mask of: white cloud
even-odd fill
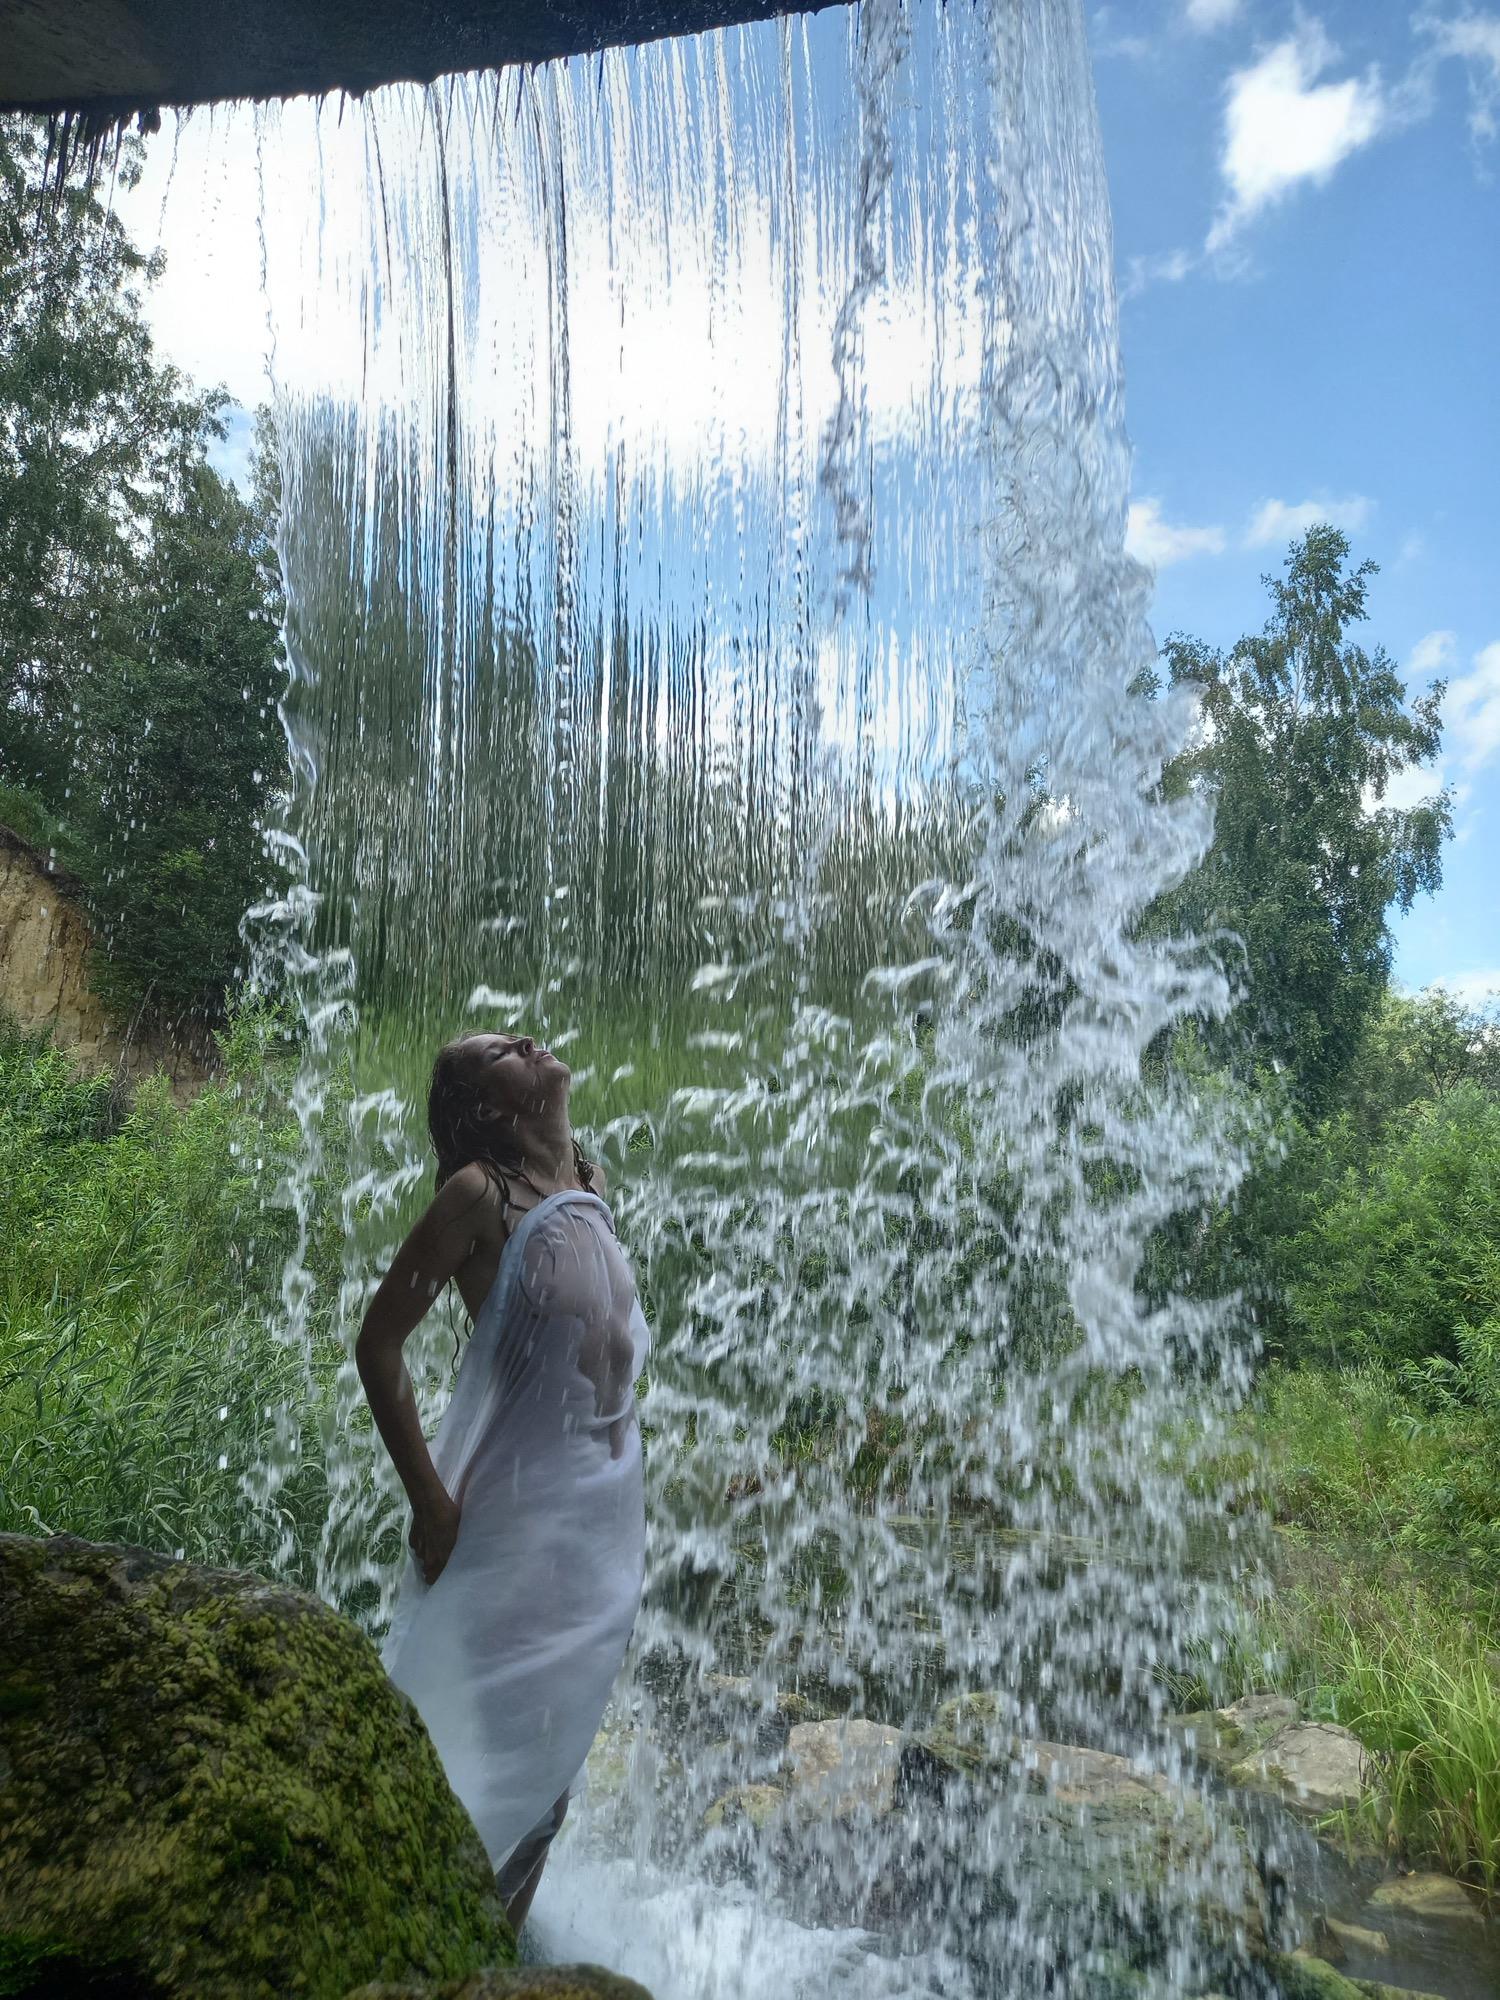
[[[1328,179],[1346,157],[1378,136],[1387,120],[1388,108],[1377,71],[1324,84],[1316,81],[1337,54],[1318,21],[1305,20],[1293,35],[1271,47],[1252,65],[1231,75],[1228,86],[1221,168],[1227,194],[1205,244],[1210,253],[1224,249],[1245,223],[1306,180],[1318,185]]]
[[[1433,766],[1409,766],[1397,772],[1391,777],[1381,798],[1377,801],[1371,796],[1366,802],[1368,809],[1378,805],[1398,811],[1408,811],[1434,797],[1449,786],[1444,765]],[[1455,809],[1461,808],[1470,796],[1471,786],[1458,785],[1451,788],[1452,802]]]
[[[1500,966],[1452,975],[1446,975],[1433,981],[1432,986],[1448,992],[1465,1007],[1476,1008],[1500,997]]]
[[[1292,503],[1275,498],[1265,500],[1254,513],[1245,534],[1245,547],[1256,548],[1287,542],[1303,535],[1314,524],[1326,523],[1349,532],[1357,532],[1365,526],[1373,510],[1373,503],[1364,496],[1352,495],[1341,499],[1325,498]]]
[[[1500,753],[1500,641],[1491,642],[1475,654],[1471,671],[1449,684],[1445,718],[1450,748],[1459,756],[1465,768],[1473,772]]]
[[[1184,249],[1176,249],[1168,252],[1133,256],[1128,261],[1125,278],[1121,288],[1121,299],[1128,300],[1139,295],[1155,282],[1179,283],[1197,266],[1198,258]]]
[[[1155,54],[1155,46],[1150,37],[1125,29],[1116,29],[1116,16],[1119,10],[1105,3],[1095,9],[1090,20],[1090,37],[1092,52],[1096,60],[1117,57],[1133,60],[1144,60]],[[1127,19],[1132,18],[1127,10]]]
[[[1239,14],[1242,0],[1185,0],[1184,14],[1188,25],[1198,32],[1210,32],[1225,26]]]
[[[1430,679],[1441,671],[1451,656],[1456,640],[1455,632],[1444,629],[1436,629],[1423,636],[1413,648],[1407,664],[1409,675],[1415,679]]]
[[[1152,496],[1130,504],[1125,547],[1130,555],[1157,571],[1192,555],[1222,553],[1227,544],[1223,528],[1213,525],[1194,527],[1169,524],[1162,516],[1160,501]]]
[[[1430,38],[1433,54],[1439,58],[1456,58],[1466,63],[1470,90],[1470,129],[1477,141],[1492,141],[1500,130],[1500,15],[1467,11],[1449,20],[1430,12],[1416,16],[1415,27]]]

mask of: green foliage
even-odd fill
[[[1170,679],[1198,690],[1204,723],[1197,746],[1182,759],[1169,782],[1208,786],[1216,802],[1215,842],[1205,865],[1174,900],[1173,917],[1204,932],[1222,925],[1244,941],[1254,1049],[1260,1060],[1289,1072],[1297,1105],[1314,1116],[1329,1111],[1384,991],[1392,952],[1387,913],[1438,887],[1451,808],[1444,791],[1406,812],[1382,803],[1394,777],[1432,761],[1439,747],[1441,686],[1407,706],[1401,678],[1382,649],[1367,652],[1346,635],[1365,618],[1370,561],[1350,569],[1348,538],[1327,525],[1312,528],[1289,552],[1284,577],[1265,577],[1273,612],[1262,634],[1240,640],[1227,654],[1179,634],[1164,648]]]
[[[185,480],[181,506],[159,522],[142,578],[137,639],[129,654],[102,659],[91,680],[87,710],[91,747],[81,755],[73,784],[88,802],[80,814],[92,858],[90,899],[108,962],[106,990],[127,999],[150,993],[172,1010],[212,1005],[232,981],[241,956],[239,929],[244,912],[269,886],[260,831],[285,769],[285,747],[276,707],[285,672],[275,628],[280,606],[265,595],[265,528],[237,493],[204,464]]]
[[[1400,1115],[1427,1101],[1441,1101],[1463,1086],[1472,1086],[1493,1094],[1500,1092],[1500,1039],[1494,1006],[1471,1009],[1440,988],[1415,996],[1387,993],[1380,1012],[1371,1020],[1344,1087],[1341,1114],[1347,1125],[1347,1135],[1330,1134],[1343,1151],[1380,1142]]]
[[[52,850],[81,878],[103,949],[101,987],[116,1001],[217,1018],[240,962],[239,921],[271,879],[259,836],[286,762],[276,703],[285,678],[278,634],[282,605],[270,535],[276,491],[263,430],[251,504],[207,465],[206,450],[224,432],[222,393],[197,394],[152,352],[142,293],[158,274],[91,187],[66,184],[55,205],[40,199],[44,165],[39,125],[0,119],[0,743],[0,807],[21,833]]]
[[[179,1106],[162,1082],[145,1084],[128,1108],[118,1101],[108,1077],[82,1077],[45,1041],[0,1024],[0,1170],[10,1198],[0,1251],[0,1529],[69,1531],[96,1539],[132,1541],[209,1560],[271,1567],[282,1526],[302,1550],[314,1539],[323,1508],[319,1422],[294,1359],[271,1333],[292,1220],[274,1198],[274,1171],[293,1138],[284,1098],[286,1060],[273,1018],[242,1014],[222,1042],[229,1077]],[[239,1482],[257,1463],[269,1435],[268,1409],[286,1399],[301,1412],[300,1473],[281,1493],[282,1518],[266,1520],[247,1507]],[[337,1269],[332,1227],[337,1205],[321,1189],[313,1251],[326,1279]]]
[[[1323,1543],[1441,1564],[1456,1581],[1500,1591],[1500,1395],[1476,1382],[1481,1394],[1457,1395],[1445,1379],[1413,1372],[1404,1380],[1382,1367],[1338,1370],[1270,1370],[1247,1417],[1248,1434],[1257,1447],[1263,1493],[1275,1519]]]
[[[1299,1355],[1439,1370],[1457,1391],[1500,1409],[1500,1098],[1475,1083],[1463,1083],[1395,1122],[1385,1143],[1332,1180],[1311,1219],[1287,1248],[1288,1310],[1293,1351]]]
[[[203,434],[214,429],[221,398],[192,396],[176,372],[156,362],[142,311],[142,292],[157,273],[94,190],[76,181],[65,182],[54,203],[44,200],[44,125],[35,119],[0,118],[0,711],[5,715],[4,764],[53,796],[64,791],[73,736],[73,702],[118,608],[129,600],[154,513],[174,494],[183,465],[201,456]],[[128,150],[121,165],[127,183],[138,167]]]

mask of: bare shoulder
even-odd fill
[[[477,1163],[470,1163],[456,1171],[436,1194],[425,1215],[424,1222],[435,1234],[445,1236],[453,1232],[463,1232],[477,1241],[495,1240],[503,1242],[506,1231],[505,1209],[493,1176]]]

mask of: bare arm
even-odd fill
[[[437,1475],[424,1434],[403,1352],[404,1344],[443,1289],[471,1255],[484,1236],[501,1228],[492,1184],[480,1168],[464,1168],[446,1184],[402,1243],[366,1312],[356,1344],[355,1359],[375,1423],[414,1510],[411,1545],[426,1582],[434,1583],[445,1565],[457,1534],[459,1509]]]

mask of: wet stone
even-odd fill
[[[1174,1789],[1163,1775],[1138,1770],[1129,1759],[1112,1753],[1046,1742],[1022,1740],[1016,1747],[1015,1762],[1027,1773],[1033,1787],[1065,1804],[1089,1806],[1097,1804],[1142,1802],[1150,1798],[1167,1798]]]
[[[714,1803],[704,1816],[703,1825],[710,1831],[746,1828],[758,1833],[772,1826],[786,1810],[787,1794],[782,1788],[769,1784],[755,1784],[738,1787]]]
[[[1356,1806],[1365,1790],[1366,1753],[1358,1738],[1337,1724],[1295,1722],[1278,1729],[1250,1756],[1234,1766],[1229,1774],[1234,1782],[1245,1785],[1267,1784],[1279,1790],[1286,1802],[1320,1814]]]
[[[1400,1988],[1375,1981],[1350,1979],[1324,1960],[1306,1952],[1272,1955],[1270,1965],[1281,2000],[1441,2000],[1441,1996],[1415,1989]]]
[[[904,1738],[901,1730],[860,1718],[799,1724],[790,1730],[786,1747],[790,1771],[790,1788],[804,1807],[838,1820],[857,1813],[880,1817],[890,1812],[896,1801],[902,1766]]]
[[[1165,1727],[1187,1756],[1217,1769],[1226,1770],[1245,1754],[1245,1736],[1239,1728],[1218,1711],[1201,1709],[1166,1718]]]
[[[1382,1884],[1371,1894],[1368,1906],[1372,1911],[1398,1912],[1406,1917],[1439,1925],[1456,1923],[1483,1925],[1483,1913],[1477,1901],[1461,1883],[1448,1876],[1432,1872],[1418,1872],[1393,1878]]]
[[[692,1733],[701,1740],[725,1740],[748,1747],[755,1755],[781,1757],[792,1727],[813,1718],[813,1710],[803,1697],[778,1690],[767,1692],[758,1690],[750,1677],[712,1674],[702,1678],[692,1710]]]
[[[1352,1950],[1375,1956],[1387,1956],[1390,1951],[1389,1939],[1383,1931],[1364,1927],[1330,1917],[1323,1920],[1322,1930],[1325,1935],[1321,1943],[1322,1955],[1335,1963],[1339,1963],[1343,1953]]]
[[[1220,1719],[1240,1731],[1243,1736],[1269,1735],[1300,1719],[1300,1712],[1296,1701],[1286,1696],[1270,1694],[1251,1694],[1216,1712]]]

